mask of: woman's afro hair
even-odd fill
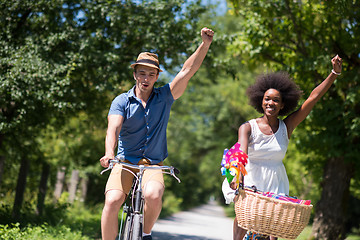
[[[247,89],[247,94],[249,98],[251,104],[258,112],[263,113],[262,103],[265,92],[269,89],[275,89],[280,92],[281,97],[284,104],[284,108],[280,110],[279,115],[281,116],[285,116],[297,107],[298,101],[302,93],[302,92],[299,88],[286,72],[276,72],[274,73],[264,74],[257,77],[256,82]]]

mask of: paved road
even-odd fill
[[[233,219],[227,218],[224,213],[223,208],[215,203],[212,202],[208,204],[191,210],[178,213],[165,219],[158,220],[152,231],[153,240],[225,240],[232,240],[232,231]]]

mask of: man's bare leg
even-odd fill
[[[151,233],[151,231],[161,212],[162,206],[162,198],[164,191],[164,186],[162,183],[155,181],[149,181],[146,185],[146,186],[144,190],[145,204],[144,209],[144,227],[143,232],[147,234]]]
[[[109,190],[105,195],[105,204],[102,212],[101,223],[102,239],[105,240],[113,240],[115,239],[117,234],[118,234],[118,215],[120,208],[125,200],[126,194],[119,190]]]

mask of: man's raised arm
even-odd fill
[[[181,70],[170,84],[170,89],[174,99],[178,99],[184,92],[190,79],[196,72],[200,67],[207,53],[211,43],[213,39],[214,32],[210,29],[204,27],[201,31],[202,42],[196,50],[185,62]]]

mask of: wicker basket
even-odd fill
[[[296,239],[308,223],[310,218],[311,210],[313,206],[311,205],[298,204],[264,196],[254,192],[240,189],[239,194],[235,202],[235,211],[238,223],[238,225],[242,228],[262,234],[270,236],[288,239]]]

